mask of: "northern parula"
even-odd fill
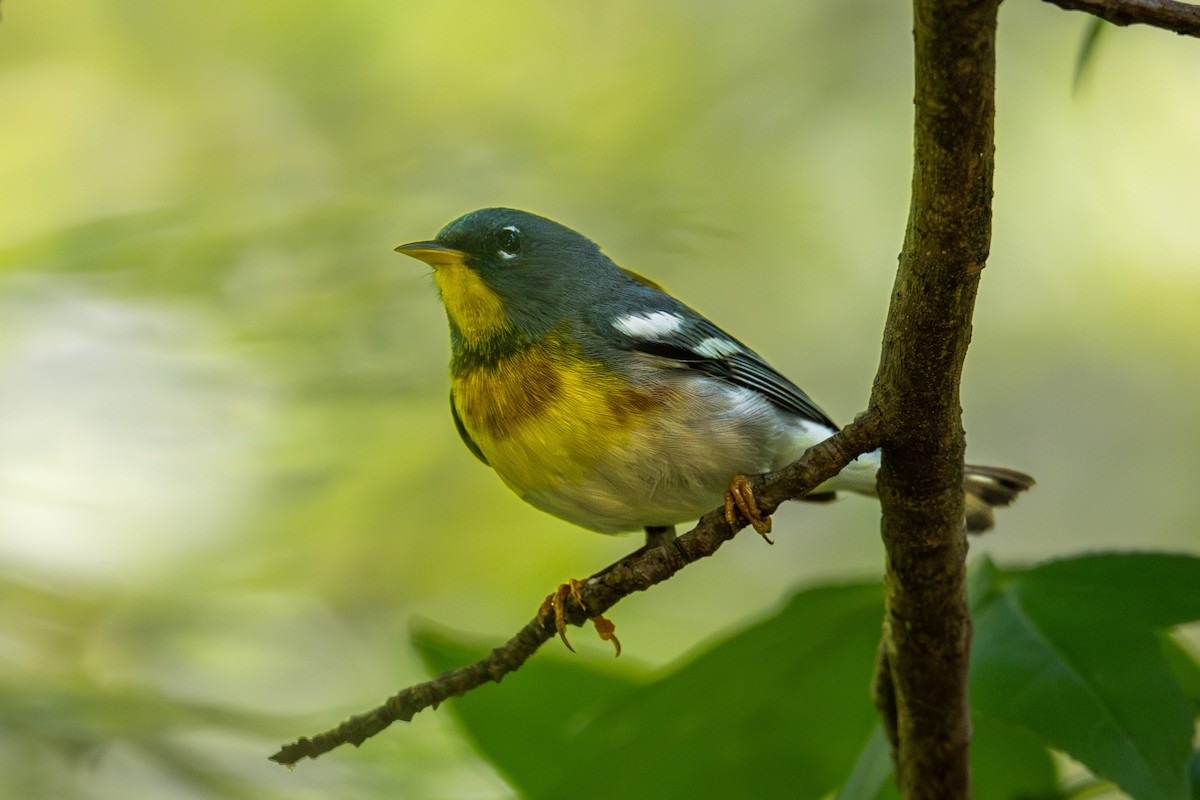
[[[674,538],[674,526],[716,508],[731,490],[747,519],[765,535],[751,503],[746,507],[732,478],[780,469],[835,432],[838,426],[800,389],[749,348],[653,282],[616,265],[588,238],[551,220],[505,207],[471,212],[446,225],[433,240],[402,245],[395,250],[429,264],[448,316],[451,342],[451,413],[465,445],[523,499],[543,511],[586,528],[605,533],[646,529],[649,545]],[[1030,476],[1009,469],[967,466],[965,480],[967,529],[984,530],[993,525],[992,507],[1006,505],[1034,482]],[[879,452],[862,455],[808,497],[828,500],[840,489],[874,497]]]

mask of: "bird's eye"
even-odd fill
[[[507,258],[513,258],[518,254],[521,248],[521,241],[519,228],[510,225],[499,230],[496,235],[496,240],[501,256]]]

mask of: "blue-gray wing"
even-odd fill
[[[758,392],[780,408],[836,431],[838,427],[807,394],[768,364],[762,357],[686,306],[673,301],[667,307],[656,310],[613,316],[609,326],[615,333],[609,341],[619,342],[636,351],[671,360],[678,366],[694,370]]]

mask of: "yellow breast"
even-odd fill
[[[455,406],[467,430],[498,474],[516,493],[524,495],[582,481],[602,459],[623,447],[645,416],[660,406],[662,399],[628,387],[615,373],[598,363],[581,358],[579,351],[553,335],[489,366],[481,366],[453,378],[452,387]]]

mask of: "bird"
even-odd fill
[[[606,534],[645,530],[647,548],[672,542],[677,526],[725,503],[726,516],[735,528],[739,512],[766,539],[771,519],[759,517],[746,477],[778,470],[839,430],[839,426],[802,390],[746,345],[648,278],[617,265],[589,238],[548,218],[520,210],[498,207],[475,210],[450,222],[432,239],[402,244],[394,250],[429,264],[450,326],[450,415],[465,446],[523,500],[543,511],[581,527]],[[994,526],[993,506],[1005,506],[1035,481],[1018,470],[967,465],[964,478],[966,529],[979,532]],[[842,490],[874,497],[880,454],[876,451],[860,456],[806,498],[826,501]]]

